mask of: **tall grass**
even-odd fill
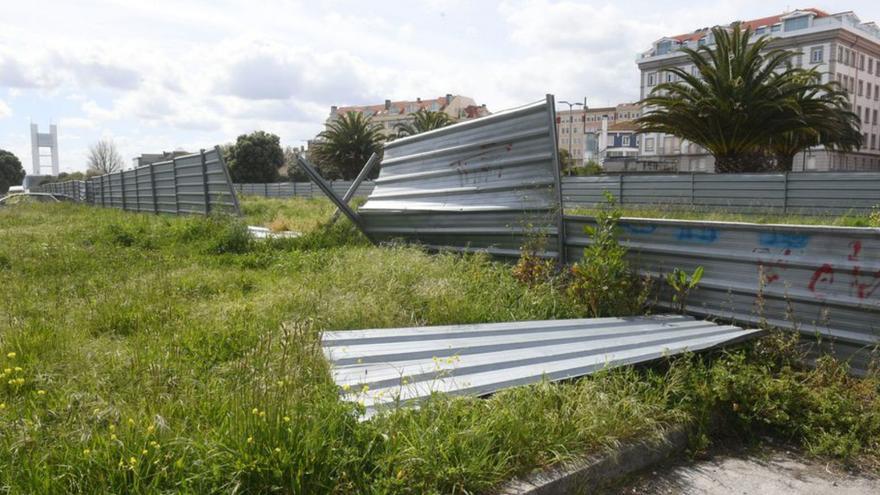
[[[301,238],[254,242],[245,235],[244,222],[227,219],[158,217],[69,204],[20,205],[0,212],[0,481],[0,491],[15,493],[269,493],[470,493],[488,491],[509,477],[632,438],[652,434],[676,422],[708,423],[706,411],[731,411],[730,421],[739,432],[764,427],[803,442],[818,453],[849,459],[878,453],[877,381],[850,382],[826,370],[822,376],[781,364],[766,364],[751,350],[722,355],[720,359],[686,357],[660,368],[615,370],[571,383],[537,385],[507,390],[485,400],[436,396],[417,410],[402,410],[365,422],[358,421],[359,406],[341,401],[319,347],[320,330],[580,317],[579,306],[551,284],[521,285],[508,267],[484,256],[430,255],[410,246],[371,247],[345,220],[328,230],[316,224]],[[788,429],[778,410],[790,415],[802,426]],[[245,202],[248,221],[258,214]],[[314,205],[303,203],[306,218]],[[833,410],[834,398],[846,399]],[[286,214],[296,216],[296,202]]]

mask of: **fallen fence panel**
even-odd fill
[[[763,322],[781,328],[795,329],[807,336],[819,336],[837,341],[838,356],[846,359],[853,357],[852,367],[855,372],[864,373],[869,360],[867,356],[880,341],[880,229],[828,227],[624,218],[620,224],[621,243],[629,249],[629,260],[644,274],[657,278],[678,268],[692,273],[699,265],[705,269],[700,285],[688,296],[687,312],[703,316],[728,319],[755,324]],[[568,236],[566,240],[570,259],[579,259],[590,240],[584,229],[595,224],[590,217],[566,216]],[[668,293],[662,295],[661,303],[670,301]]]
[[[394,404],[424,399],[434,392],[482,396],[510,387],[547,380],[554,381],[578,377],[611,367],[641,363],[688,351],[698,351],[755,337],[761,332],[696,320],[692,317],[676,315],[657,315],[640,317],[557,320],[325,332],[322,338],[324,353],[331,362],[334,381],[346,391],[346,400],[364,402],[368,416]]]

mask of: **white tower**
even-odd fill
[[[51,156],[51,163],[52,175],[57,176],[59,173],[59,164],[58,141],[57,126],[53,124],[49,126],[49,133],[39,133],[37,124],[31,123],[31,134],[32,162],[33,164],[32,169],[33,175],[41,175],[41,170],[42,166],[41,159],[44,156]],[[40,148],[50,148],[50,155],[40,155]]]

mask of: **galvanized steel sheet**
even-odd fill
[[[880,341],[880,229],[738,223],[625,218],[620,221],[621,243],[628,248],[630,261],[644,274],[659,278],[677,268],[691,272],[700,265],[705,269],[703,279],[688,298],[688,313],[753,323],[765,322],[776,327],[796,329],[807,336],[831,337],[851,351],[841,357],[850,358],[860,349],[869,354]],[[590,217],[566,216],[568,236],[566,240],[570,259],[579,259],[590,240],[583,228],[594,224]],[[868,365],[865,356],[856,356],[853,363],[853,370],[862,374]],[[660,302],[668,304],[671,297],[668,290],[661,295]]]
[[[553,97],[548,95],[547,100],[386,143],[379,176],[367,201],[358,211],[368,235],[378,241],[398,239],[455,250],[480,249],[494,250],[499,254],[515,253],[528,236],[542,236],[548,238],[549,250],[558,255],[560,221],[558,164]]]
[[[553,381],[574,378],[612,367],[645,362],[688,351],[698,351],[755,337],[761,332],[696,320],[691,317],[676,315],[657,315],[643,317],[555,320],[325,332],[322,338],[324,353],[330,361],[333,379],[343,389],[347,400],[364,402],[369,415],[399,402],[418,401],[435,392],[482,396],[510,387],[548,380]]]

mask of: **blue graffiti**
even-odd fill
[[[759,236],[759,245],[771,247],[795,249],[805,248],[809,242],[811,236],[803,234],[791,234],[771,232],[772,233],[761,233]]]
[[[650,234],[654,232],[658,227],[656,224],[638,225],[627,223],[621,223],[620,227],[627,232],[633,234],[641,235]]]
[[[706,244],[710,244],[716,242],[719,236],[718,230],[714,228],[695,228],[686,227],[678,229],[677,240]]]

